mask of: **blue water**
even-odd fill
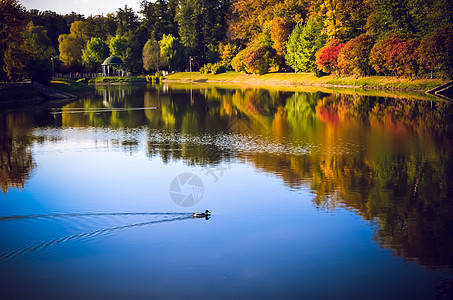
[[[169,85],[163,88],[139,86],[100,86],[96,94],[69,104],[61,110],[6,110],[1,113],[3,192],[0,197],[0,299],[228,299],[426,299],[451,297],[452,233],[451,162],[448,151],[437,140],[451,141],[449,128],[419,126],[413,131],[404,131],[399,124],[407,124],[408,120],[396,119],[391,124],[349,115],[346,121],[340,113],[323,115],[322,99],[331,95],[306,93],[301,101],[314,103],[309,110],[301,109],[295,113],[307,123],[291,119],[290,94],[270,95],[272,106],[265,112],[242,105],[238,93],[247,101],[247,91],[225,89],[212,96],[207,87],[195,88],[196,100],[183,88]],[[189,207],[178,206],[170,197],[171,182],[181,173],[190,173],[201,179],[202,187],[185,185],[179,193],[185,195],[196,193],[197,203]],[[191,212],[212,211],[211,219],[193,218]],[[126,109],[153,106],[158,109]],[[243,128],[232,127],[236,120]],[[416,207],[425,207],[415,215]],[[112,107],[125,109],[111,112]],[[376,101],[365,97],[362,101]]]

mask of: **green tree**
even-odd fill
[[[129,44],[128,40],[122,36],[118,35],[117,35],[111,39],[109,44],[110,54],[112,56],[116,56],[120,58],[124,61],[126,60],[128,56],[128,52]]]
[[[202,5],[201,0],[181,0],[177,12],[176,19],[178,23],[179,27],[179,35],[182,43],[188,50],[190,55],[194,55],[202,53],[202,40],[201,19],[200,21]]]
[[[0,3],[0,80],[6,80],[7,76],[11,80],[20,79],[15,75],[24,72],[25,64],[21,59],[26,55],[24,54],[21,45],[23,45],[23,33],[27,23],[25,9],[22,5],[15,0],[1,0]]]
[[[84,22],[80,21],[76,21],[72,23],[70,30],[70,34],[64,34],[59,36],[59,42],[60,60],[68,66],[82,65],[82,50],[85,46],[87,39],[87,30]]]
[[[29,53],[29,62],[27,65],[27,71],[33,81],[44,83],[48,83],[52,76],[51,59],[56,56],[56,52],[49,37],[47,36],[47,32],[43,26],[36,26],[30,21],[24,33],[25,37],[25,46]]]
[[[298,71],[307,72],[311,72],[316,71],[316,52],[324,45],[326,37],[322,33],[322,19],[312,15],[308,20],[305,26],[301,22],[296,25],[291,34],[288,40],[287,47],[287,51],[285,56],[287,64]]]
[[[133,10],[133,9],[125,5],[124,9],[120,8],[119,8],[117,12],[116,11],[115,20],[117,25],[117,29],[116,34],[119,35],[123,35],[129,32],[132,32],[136,30],[139,25],[138,18],[138,17]]]
[[[46,11],[42,12],[36,9],[28,10],[28,15],[31,20],[35,26],[42,26],[47,30],[47,35],[51,40],[54,49],[58,51],[58,37],[63,34],[69,34],[69,27],[66,22],[62,15],[56,13],[51,11]]]
[[[99,70],[102,63],[109,55],[109,48],[105,42],[101,38],[92,38],[87,42],[86,47],[82,51],[82,61],[85,66],[91,71],[95,71]]]
[[[182,49],[177,38],[170,34],[166,35],[164,34],[162,38],[159,42],[160,50],[160,54],[163,60],[168,62],[168,67],[173,70],[177,69],[181,65],[182,61]]]

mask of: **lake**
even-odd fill
[[[423,95],[393,94],[370,91],[244,87],[222,85],[168,83],[161,85],[97,85],[95,93],[61,107],[12,109],[0,111],[0,299],[364,299],[450,299],[453,294],[453,105]],[[212,212],[211,218],[193,218],[192,212]]]

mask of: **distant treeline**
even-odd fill
[[[124,62],[127,70],[136,74],[162,69],[173,70],[199,69],[203,72],[217,73],[234,69],[242,72],[262,74],[271,71],[312,72],[321,75],[329,73],[363,75],[374,74],[413,77],[453,77],[453,2],[449,0],[227,0],[158,0],[154,2],[142,1],[140,11],[136,12],[126,6],[110,14],[85,17],[76,13],[61,15],[51,11],[26,10],[17,0],[0,0],[0,81],[14,81],[29,78],[40,81],[48,81],[52,72],[52,63],[58,72],[98,72],[103,61],[110,55],[119,56]]]

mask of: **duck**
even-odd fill
[[[207,210],[203,213],[193,213],[193,217],[196,218],[206,218],[210,216],[210,214],[211,214],[209,210]]]

